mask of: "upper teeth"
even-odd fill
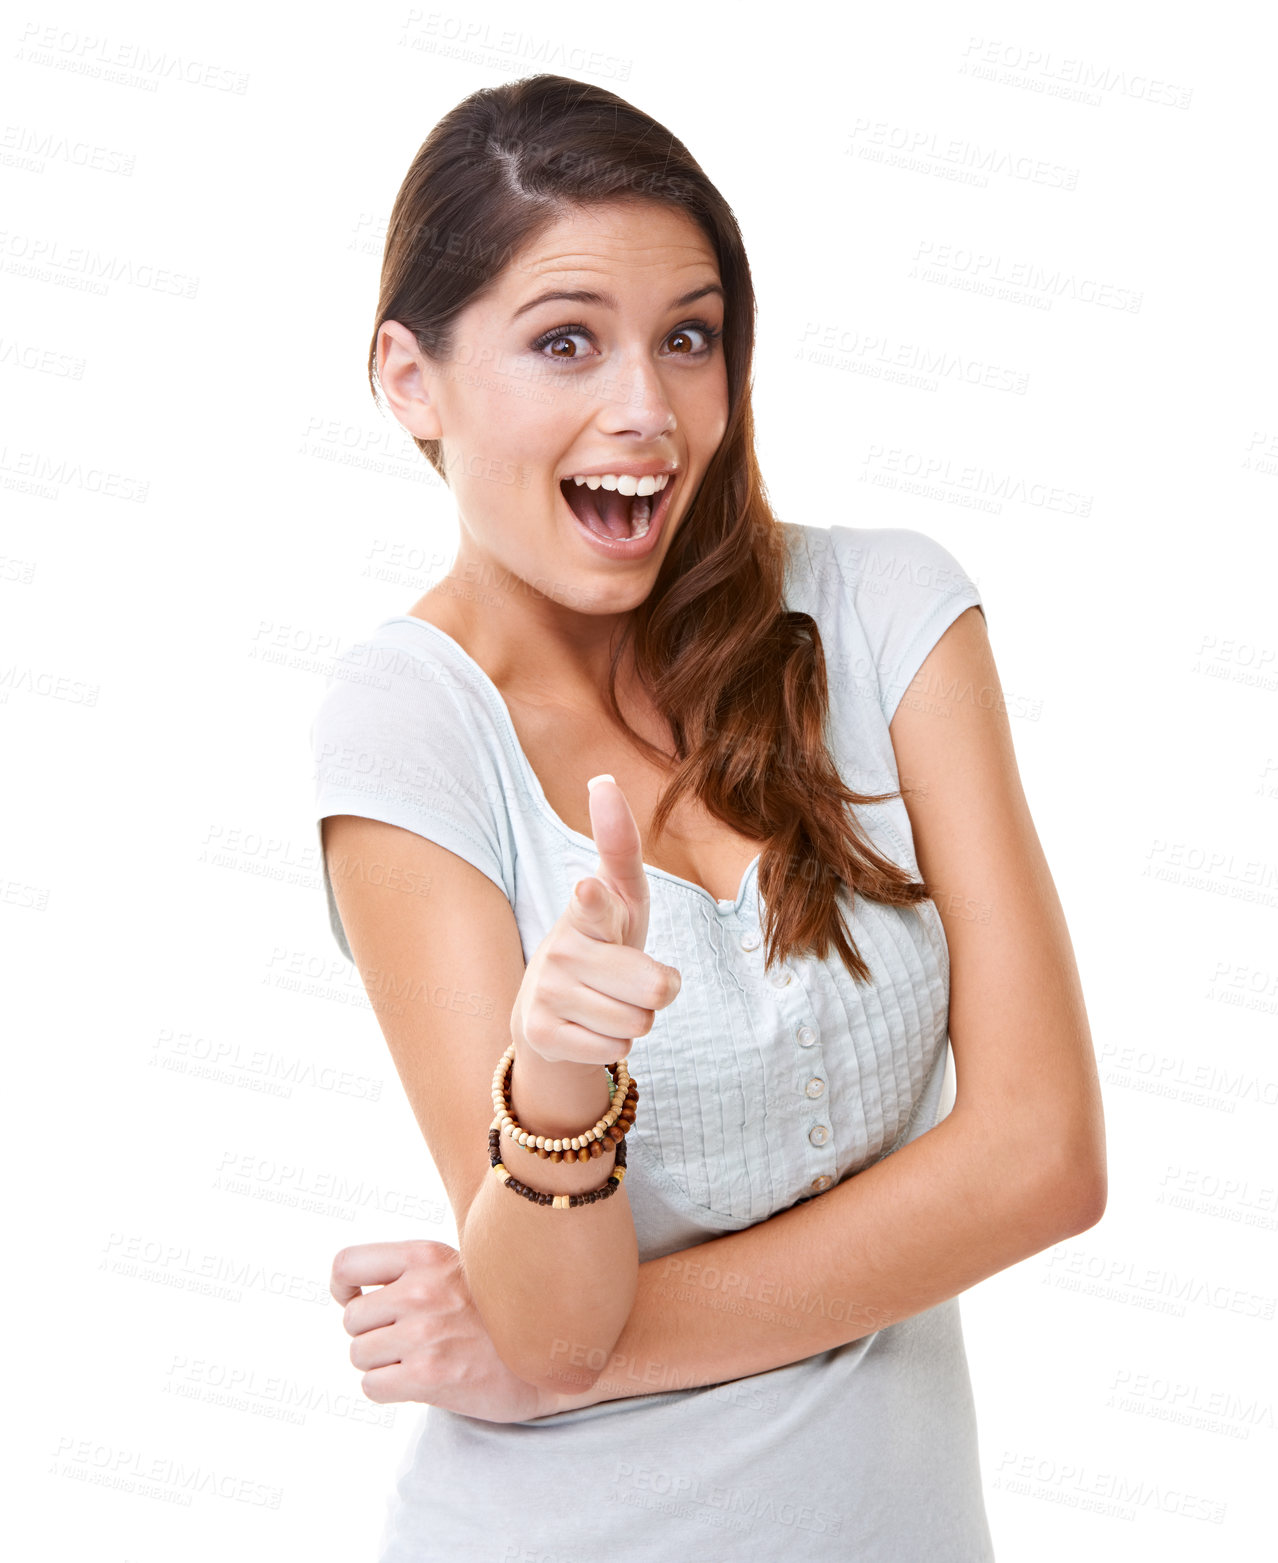
[[[578,487],[585,483],[592,490],[602,487],[609,490],[615,490],[626,496],[647,496],[663,490],[672,474],[648,475],[638,478],[632,475],[603,474],[599,475],[574,475],[573,480]]]

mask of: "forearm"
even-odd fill
[[[566,1331],[556,1356],[559,1392],[546,1398],[552,1412],[607,1400],[723,1382],[783,1366],[852,1341],[928,1309],[1086,1226],[1086,1177],[1051,1170],[1042,1152],[1034,1159],[954,1111],[934,1129],[826,1193],[752,1227],[640,1265],[635,1305],[604,1366]]]
[[[580,1342],[595,1361],[610,1352],[634,1304],[638,1274],[637,1239],[624,1183],[606,1199],[566,1209],[542,1206],[507,1188],[490,1171],[470,1207],[458,1242],[462,1265],[472,1297],[500,1356],[513,1371],[532,1384],[547,1385],[564,1337]],[[601,1066],[546,1061],[521,1049],[516,1056],[511,1078],[511,1104],[516,1121],[530,1133],[556,1138],[576,1136],[608,1112],[608,1077]],[[603,1187],[615,1166],[615,1145],[585,1162],[546,1160],[503,1134],[500,1159],[513,1176],[530,1187],[551,1194],[579,1193]]]

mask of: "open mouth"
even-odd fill
[[[604,541],[619,542],[646,537],[667,506],[677,476],[671,473],[663,489],[646,496],[629,496],[602,486],[592,489],[585,483],[578,485],[572,477],[561,481],[560,488],[569,507],[582,525]]]

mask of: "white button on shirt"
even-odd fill
[[[811,1129],[808,1136],[811,1143],[815,1146],[822,1146],[828,1141],[830,1133],[828,1126],[818,1125]]]
[[[813,1077],[807,1081],[805,1088],[805,1093],[808,1097],[813,1098],[819,1097],[824,1093],[825,1087],[825,1081],[818,1077]]]

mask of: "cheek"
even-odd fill
[[[494,396],[489,408],[485,436],[494,448],[499,448],[504,457],[524,471],[529,484],[548,471],[554,471],[562,453],[572,447],[581,418],[582,397],[574,397],[571,403],[548,390],[525,384],[507,394]]]
[[[728,424],[726,397],[723,402],[712,407],[702,407],[695,428],[696,443],[702,448],[704,458],[707,462],[713,452],[718,449],[726,432]]]
[[[460,443],[486,451],[500,449],[513,459],[523,459],[526,453],[542,446],[545,431],[563,418],[538,380],[503,370],[500,364],[491,363],[459,372],[459,379],[464,377],[458,404],[450,409],[452,426]]]
[[[688,398],[681,417],[684,426],[708,452],[718,447],[728,427],[728,392],[726,368],[721,362],[717,375],[696,394]]]
[[[485,406],[474,408],[465,428],[458,431],[452,453],[454,466],[462,467],[475,495],[486,509],[501,511],[517,507],[545,481],[547,472],[553,472],[557,449],[563,446],[562,426],[547,419],[545,408],[521,405],[517,397],[496,392]]]

